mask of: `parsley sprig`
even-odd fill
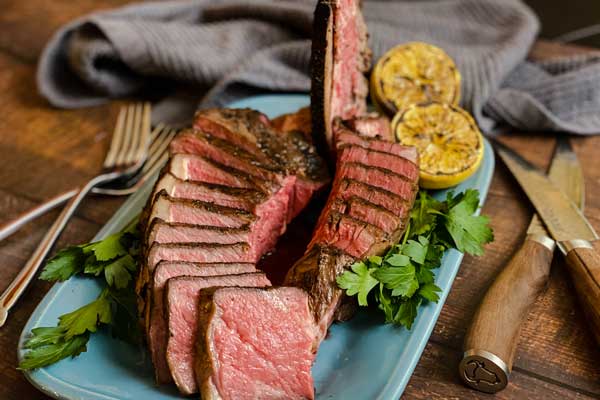
[[[420,192],[412,210],[407,228],[400,242],[392,247],[383,257],[372,256],[353,264],[349,270],[338,276],[337,281],[339,287],[345,289],[347,296],[356,296],[360,306],[368,306],[369,301],[373,301],[386,317],[384,322],[411,328],[421,303],[425,301],[438,302],[441,290],[434,282],[434,270],[440,266],[444,252],[451,247],[463,252],[478,256],[483,254],[483,244],[493,241],[493,233],[487,217],[474,215],[479,207],[479,193],[475,190],[469,189],[462,193],[456,194],[449,192],[445,201],[438,201],[425,191]]]
[[[77,274],[99,277],[103,275],[106,286],[95,300],[72,312],[59,316],[57,326],[34,328],[24,345],[28,351],[19,365],[19,369],[30,370],[46,366],[68,357],[74,357],[87,350],[87,345],[91,333],[95,333],[102,325],[108,326],[114,336],[130,342],[137,343],[140,337],[137,321],[133,285],[133,275],[137,268],[136,258],[139,252],[139,244],[136,218],[121,231],[96,242],[67,248],[60,251],[49,261],[40,275],[40,279],[53,282],[64,281]]]

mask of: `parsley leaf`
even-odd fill
[[[73,246],[75,247],[69,247],[59,251],[53,258],[49,260],[44,269],[40,275],[40,280],[51,281],[65,281],[82,270],[82,266],[81,264],[84,257],[83,252],[79,247]]]
[[[89,334],[86,334],[75,336],[67,340],[60,340],[55,343],[43,346],[37,346],[26,353],[19,365],[19,369],[25,370],[29,370],[43,367],[54,363],[68,357],[74,357],[87,350],[87,343],[89,339]]]
[[[64,335],[67,340],[74,336],[82,334],[86,332],[96,332],[99,323],[107,324],[111,322],[111,315],[110,304],[107,298],[108,290],[105,289],[96,300],[70,313],[60,316],[58,326],[64,328]]]
[[[477,191],[470,189],[452,199],[452,193],[448,193],[448,203],[451,205],[446,216],[445,225],[459,251],[479,256],[483,254],[483,249],[482,245],[493,240],[493,234],[489,225],[489,218],[482,216],[477,216],[473,215],[479,206],[479,196]]]
[[[351,296],[357,295],[359,305],[364,306],[368,305],[367,300],[367,296],[372,289],[378,284],[378,280],[371,276],[370,270],[364,262],[353,263],[351,267],[351,271],[346,271],[337,277],[337,282],[340,288],[345,289],[347,294]]]
[[[132,278],[132,272],[136,271],[137,266],[135,261],[131,255],[127,254],[111,262],[104,267],[104,271],[106,280],[109,285],[121,289],[127,287]]]
[[[367,306],[370,298],[385,317],[385,322],[411,328],[418,312],[418,308],[423,301],[439,302],[441,289],[435,283],[434,269],[440,267],[445,251],[451,247],[473,255],[483,254],[483,244],[493,241],[493,234],[487,217],[474,215],[479,207],[479,196],[476,190],[469,190],[457,195],[449,192],[445,201],[438,201],[425,191],[420,191],[411,213],[409,222],[399,244],[395,244],[384,256],[371,256],[352,265],[350,271],[346,271],[337,277],[339,288],[345,289],[348,296],[357,296],[359,305]],[[380,290],[373,290],[378,285]]]

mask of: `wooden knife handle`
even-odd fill
[[[530,308],[540,294],[546,290],[555,242],[546,236],[529,235],[524,241],[521,248],[517,251],[489,288],[476,312],[465,337],[463,358],[459,366],[460,376],[467,385],[477,390],[489,393],[494,393],[502,389],[507,385],[521,326]]]
[[[600,256],[589,242],[580,240],[575,240],[561,243],[561,247],[567,252],[566,258],[567,262],[567,266],[569,270],[582,307],[593,333],[598,343],[600,343]]]

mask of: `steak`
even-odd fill
[[[273,127],[268,118],[259,112],[247,109],[212,109],[198,111],[193,128],[181,131],[170,144],[171,157],[161,172],[140,219],[143,235],[142,252],[145,262],[142,266],[136,286],[139,309],[144,316],[147,336],[159,383],[168,382],[174,363],[169,369],[165,360],[164,319],[169,313],[161,309],[162,300],[157,300],[163,290],[165,276],[171,278],[208,272],[208,264],[220,264],[218,273],[215,266],[210,267],[210,274],[223,274],[247,272],[263,255],[274,247],[279,236],[285,232],[288,223],[307,205],[314,193],[324,187],[329,181],[327,168],[308,139],[298,131],[282,132]],[[234,268],[224,269],[224,265],[243,265],[244,269]],[[190,389],[182,382],[183,391]]]
[[[303,290],[290,287],[256,288],[229,288],[202,289],[199,301],[199,314],[195,370],[198,386],[203,400],[219,399],[228,400],[261,399],[314,399],[313,381],[311,375],[311,366],[315,357],[315,327],[309,308],[309,298]]]
[[[151,311],[146,322],[148,331],[148,335],[147,339],[150,350],[155,371],[156,381],[159,383],[168,383],[172,381],[171,374],[166,359],[167,333],[166,326],[166,313],[164,312],[163,299],[164,288],[168,279],[180,276],[213,276],[257,272],[253,264],[229,263],[202,264],[196,263],[168,262],[162,261],[158,264],[154,272],[151,286],[152,294],[151,298],[152,302],[150,307]]]
[[[312,130],[311,129],[311,116],[310,107],[303,107],[294,113],[286,114],[280,116],[272,120],[272,126],[277,130],[284,133],[297,132],[301,132],[307,140],[311,141]]]
[[[323,149],[334,150],[334,145],[332,123],[335,118],[350,119],[366,113],[366,97],[368,93],[368,86],[364,73],[369,69],[371,55],[367,45],[367,31],[358,0],[319,0],[315,10],[313,26],[313,36],[311,60],[311,111],[313,136],[316,144]]]
[[[291,269],[286,276],[285,283],[305,289],[309,293],[311,309],[319,330],[318,340],[322,340],[334,318],[347,320],[355,309],[354,300],[348,301],[342,290],[337,286],[336,277],[356,261],[372,255],[381,255],[400,239],[405,230],[418,189],[418,157],[415,149],[378,139],[386,136],[371,132],[369,137],[353,131],[349,126],[336,121],[335,137],[336,157],[336,174],[328,200],[318,220],[306,253]]]
[[[270,286],[270,282],[263,273],[248,273],[235,275],[182,277],[172,278],[167,281],[165,295],[168,335],[166,351],[166,358],[173,378],[180,392],[187,395],[198,392],[194,371],[194,361],[196,337],[198,326],[198,320],[200,316],[199,298],[201,289],[219,286]]]

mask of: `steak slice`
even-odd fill
[[[239,188],[201,182],[187,181],[182,180],[169,173],[164,173],[157,182],[154,189],[155,194],[163,191],[171,197],[197,200],[214,204],[243,210],[253,212],[257,204],[264,202],[267,198],[266,193],[255,189]]]
[[[303,290],[291,287],[255,288],[228,287],[201,290],[199,302],[199,314],[195,370],[197,382],[203,400],[219,399],[228,400],[261,399],[315,399],[311,367],[315,357],[315,327],[309,308],[309,298]]]
[[[389,236],[383,231],[375,226],[347,215],[332,210],[328,212],[327,217],[322,225],[316,230],[310,243],[309,248],[316,244],[329,245],[341,250],[356,258],[361,258],[367,255],[375,255],[380,254],[387,250],[391,244]]]
[[[188,395],[198,392],[194,371],[194,360],[197,337],[199,313],[200,312],[199,301],[201,289],[219,286],[246,286],[261,287],[272,285],[264,273],[249,273],[235,275],[182,277],[172,278],[167,281],[165,295],[168,335],[166,353],[166,357],[173,379],[181,393]]]
[[[146,317],[147,329],[147,339],[155,371],[156,381],[161,384],[172,382],[171,374],[166,359],[167,334],[166,323],[166,316],[163,303],[164,295],[164,288],[168,279],[181,276],[207,276],[230,275],[257,272],[253,264],[231,263],[226,263],[204,264],[194,263],[160,262],[156,267],[153,276],[151,287],[152,293],[150,311]]]
[[[367,45],[367,35],[366,26],[360,8],[360,0],[320,0],[316,6],[313,25],[313,36],[311,60],[311,102],[312,130],[315,142],[323,149],[334,150],[332,123],[335,118],[349,119],[366,113],[366,97],[368,93],[368,86],[364,74],[370,67],[370,51]]]
[[[379,228],[385,232],[394,232],[402,227],[402,220],[397,216],[391,212],[381,207],[367,201],[359,197],[352,196],[346,199],[338,198],[331,204],[331,210],[337,211],[341,214],[345,214],[353,218],[370,224]]]
[[[402,157],[418,165],[418,153],[415,147],[406,146],[395,143],[363,136],[360,135],[344,126],[342,122],[337,119],[334,123],[334,130],[336,146],[339,147],[348,144],[357,145],[372,150],[393,154],[397,156]]]
[[[215,184],[237,188],[256,189],[264,190],[268,192],[272,190],[273,183],[256,178],[236,169],[219,164],[207,158],[198,155],[188,154],[176,154],[171,157],[168,170],[171,174],[180,179]]]
[[[266,160],[261,157],[260,162],[255,155],[227,141],[202,132],[198,130],[188,129],[180,133],[170,144],[170,152],[173,154],[183,153],[200,155],[222,165],[226,165],[246,173],[252,176],[265,180],[271,180],[276,181],[283,173],[282,168],[272,160]]]
[[[412,181],[416,181],[419,176],[419,169],[416,164],[402,157],[399,157],[389,153],[372,150],[356,145],[343,145],[338,148],[338,163],[355,162],[363,164],[368,166],[382,168],[389,170],[394,173],[407,178]]]
[[[336,278],[355,262],[355,258],[340,250],[330,246],[315,245],[309,249],[305,255],[295,263],[286,276],[284,284],[304,289],[309,295],[309,305],[317,327],[317,343],[324,339],[328,328],[333,321],[335,311],[343,298],[343,290],[337,285]]]
[[[172,244],[167,244],[153,243],[148,251],[146,267],[143,272],[148,275],[145,280],[147,282],[157,264],[161,261],[196,262],[197,263],[229,263],[233,262],[246,263],[257,263],[257,258],[255,254],[247,243],[220,244],[216,243]]]
[[[272,120],[272,125],[274,129],[284,133],[297,132],[301,132],[308,141],[312,141],[311,120],[311,116],[310,107],[304,107],[295,112],[282,115]]]
[[[246,242],[250,243],[252,239],[250,228],[247,226],[239,228],[225,228],[213,226],[182,224],[184,223],[168,223],[160,219],[154,219],[147,234],[147,241],[149,244],[156,243],[166,244],[171,243],[213,243],[228,244],[242,242]]]
[[[344,200],[348,199],[355,196],[381,207],[391,212],[395,215],[401,218],[405,218],[410,211],[410,205],[408,201],[386,190],[349,178],[343,178],[336,187],[336,196]]]
[[[396,174],[387,169],[375,167],[370,167],[359,163],[349,162],[341,165],[338,169],[340,178],[350,178],[391,192],[403,199],[409,201],[412,205],[416,191],[417,186],[415,182],[408,180],[404,177]]]
[[[188,224],[212,226],[226,228],[238,228],[246,226],[255,221],[256,217],[252,214],[242,210],[213,204],[196,200],[180,199],[170,197],[166,192],[162,191],[156,195],[152,208],[149,215],[150,225],[155,218],[171,223],[184,223]]]

